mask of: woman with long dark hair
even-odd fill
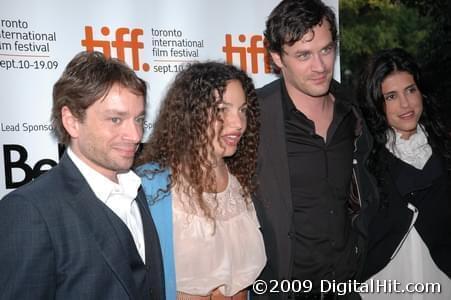
[[[157,227],[162,248],[167,292],[167,299],[199,300],[210,299],[247,299],[248,293],[246,289],[254,282],[266,263],[265,249],[254,207],[251,201],[251,195],[255,189],[254,175],[256,166],[259,126],[257,100],[253,83],[246,73],[231,65],[215,62],[194,63],[177,75],[164,100],[152,134],[138,161],[138,174],[142,177],[144,190]]]
[[[378,181],[380,196],[380,205],[374,210],[369,227],[369,243],[364,275],[367,278],[386,280],[398,280],[403,286],[410,282],[440,282],[442,291],[441,295],[433,295],[434,299],[451,299],[451,204],[450,175],[450,136],[439,119],[437,106],[432,96],[428,94],[422,80],[420,69],[412,56],[402,49],[397,48],[380,51],[373,55],[362,74],[358,89],[358,99],[368,126],[374,138],[374,146],[369,158],[369,168]],[[376,299],[382,299],[384,294],[375,294]]]

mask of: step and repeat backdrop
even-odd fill
[[[96,50],[125,61],[149,84],[148,110],[145,125],[144,142],[152,131],[153,121],[166,88],[176,73],[193,61],[216,60],[234,64],[249,72],[258,88],[276,78],[270,71],[263,45],[263,32],[266,18],[280,0],[236,0],[220,1],[198,0],[136,0],[130,1],[82,0],[69,2],[53,0],[11,1],[1,0],[0,21],[0,81],[1,85],[0,126],[0,198],[10,191],[32,180],[56,164],[63,150],[53,136],[49,117],[51,108],[53,84],[61,74],[66,65],[75,54],[84,50]],[[338,0],[325,0],[330,5],[338,13]],[[335,73],[339,74],[338,58]]]

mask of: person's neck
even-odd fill
[[[111,181],[115,183],[118,183],[118,172],[106,169],[94,163],[81,154],[80,150],[72,145],[71,144],[69,149],[71,150],[71,151],[77,158],[79,160],[92,170],[107,178]]]
[[[287,87],[288,94],[293,102],[296,108],[304,114],[309,120],[313,121],[315,128],[315,133],[320,136],[326,141],[328,129],[331,123],[333,118],[334,106],[334,98],[332,94],[328,93],[324,95],[315,97],[306,94],[294,88],[290,89]]]
[[[290,98],[297,109],[302,112],[308,117],[311,115],[320,115],[324,113],[329,111],[332,106],[333,108],[333,98],[330,93],[320,96],[311,96],[304,93],[300,91],[293,87],[287,87],[287,91]]]
[[[227,187],[229,178],[228,177],[228,169],[226,163],[223,161],[219,162],[221,163],[216,164],[213,170],[215,174],[216,184],[216,191],[214,192],[220,192],[224,191]]]

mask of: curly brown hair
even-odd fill
[[[138,165],[149,162],[158,163],[159,169],[153,172],[160,172],[165,169],[171,169],[171,176],[168,188],[186,182],[190,190],[183,189],[184,193],[192,191],[194,198],[199,206],[208,218],[213,218],[213,214],[206,204],[202,196],[203,192],[216,190],[216,183],[214,169],[214,164],[208,158],[213,148],[214,133],[210,129],[217,120],[222,121],[220,116],[219,105],[222,100],[228,83],[232,80],[238,80],[242,86],[246,97],[247,111],[246,109],[247,128],[243,135],[233,156],[224,158],[226,164],[229,170],[238,180],[241,185],[246,201],[250,201],[250,196],[256,189],[254,178],[256,168],[257,154],[259,139],[259,112],[257,98],[253,81],[245,72],[232,65],[212,61],[200,63],[195,63],[188,66],[176,76],[163,101],[151,135],[136,163]]]

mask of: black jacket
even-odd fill
[[[418,211],[418,216],[414,225],[416,229],[428,248],[435,263],[451,279],[451,188],[450,179],[443,160],[434,153],[421,171],[416,169],[393,156],[387,149],[381,151],[381,161],[387,165],[387,170],[382,174],[381,195],[381,207],[375,212],[369,227],[369,247],[363,275],[366,280],[384,268],[390,261],[392,255],[407,233],[413,218],[413,212],[407,207],[410,202]]]
[[[261,123],[259,153],[257,171],[257,178],[259,185],[254,201],[261,224],[266,247],[268,262],[260,278],[268,282],[272,279],[278,280],[291,279],[293,262],[292,241],[290,235],[293,211],[292,204],[284,124],[281,87],[282,79],[279,79],[257,90],[261,112]],[[360,251],[365,252],[365,239],[367,235],[367,219],[360,217],[363,211],[377,205],[378,200],[376,183],[364,166],[364,162],[367,158],[372,145],[372,141],[359,112],[353,104],[353,110],[358,120],[355,129],[356,137],[354,173],[360,196],[360,210],[356,213],[353,223],[361,236]],[[331,91],[335,98],[346,101],[338,83],[333,81]],[[285,294],[267,294],[259,297],[261,298],[285,299],[289,295]]]

